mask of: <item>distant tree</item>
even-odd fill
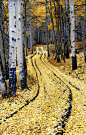
[[[68,11],[68,7],[69,3],[68,5],[68,0],[65,0],[65,9],[66,21],[66,38],[67,36],[66,40],[65,44],[66,42],[65,47],[65,52],[66,58],[69,58],[69,18]]]
[[[72,60],[72,70],[75,70],[77,67],[77,63],[75,49],[75,26],[74,13],[74,0],[70,0],[70,15],[71,29],[71,46]]]
[[[52,26],[53,31],[54,35],[54,39],[55,47],[55,59],[57,59],[57,41],[54,28],[54,23],[52,13],[52,7],[51,0],[50,1],[50,15]]]
[[[31,53],[33,53],[33,44],[32,39],[33,41],[32,36],[32,17],[31,6],[31,2],[29,0],[29,17],[30,29],[30,41],[31,49]]]
[[[57,27],[56,31],[57,45],[57,62],[60,62],[60,56],[59,58],[60,51],[59,53],[60,40],[60,35],[61,37],[60,33],[60,29],[59,31],[60,26],[59,21],[60,23],[60,0],[57,2],[57,6],[56,8],[55,1],[55,0],[54,1],[55,11],[55,15],[56,25],[56,29]],[[56,11],[57,8],[57,13]],[[58,19],[58,23],[57,21]]]
[[[62,41],[62,37],[64,34],[64,27],[63,14],[63,8],[61,4],[61,10],[62,14],[61,19],[62,23],[61,24],[62,31],[61,29],[61,39]],[[61,59],[63,59],[63,47],[61,43]]]
[[[46,1],[46,36],[47,46],[48,58],[50,56],[49,51],[49,47],[48,34],[48,25],[47,12],[47,0]]]

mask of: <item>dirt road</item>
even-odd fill
[[[85,86],[84,82],[82,86],[80,81],[69,76],[68,76],[61,72],[55,66],[51,65],[43,55],[39,54],[40,55],[36,54],[31,57],[28,57],[28,68],[29,70],[33,70],[37,80],[37,82],[36,86],[33,86],[32,93],[29,92],[29,103],[26,105],[15,114],[4,122],[4,120],[0,126],[2,135],[3,134],[15,134],[34,135],[58,135],[56,134],[63,135],[61,134],[68,135],[85,135],[86,133],[86,120],[86,84]],[[34,95],[36,96],[32,97],[31,97],[32,94]]]

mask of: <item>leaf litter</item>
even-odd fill
[[[40,89],[39,94],[35,100],[28,105],[23,108],[11,117],[4,122],[3,120],[13,112],[17,110],[22,106],[25,104],[26,99],[29,99],[29,101],[34,97],[36,93],[38,88],[37,86],[38,84],[36,74],[29,60],[28,65],[28,84],[29,90],[25,89],[24,91],[21,91],[19,82],[18,82],[17,97],[13,98],[5,99],[0,101],[0,123],[1,121],[0,130],[0,134],[4,135],[5,134],[9,134],[13,135],[22,134],[27,135],[25,134],[34,135],[46,135],[50,134],[52,135],[57,133],[57,129],[53,127],[58,125],[61,120],[62,122],[62,117],[65,112],[64,110],[68,108],[69,104],[67,101],[68,100],[69,90],[66,85],[65,85],[58,79],[52,74],[52,72],[45,67],[43,67],[43,63],[38,60],[38,55],[37,57],[37,64],[42,74],[42,76],[38,75],[39,85],[40,83]],[[72,90],[73,97],[71,114],[66,124],[65,129],[65,133],[63,134],[85,134],[86,132],[86,110],[86,101],[84,95],[81,95],[79,91],[76,91]]]

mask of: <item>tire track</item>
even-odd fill
[[[75,89],[80,91],[80,88],[76,86],[73,84],[71,83],[73,82],[68,81],[65,77],[65,80],[69,82],[69,84],[75,88]],[[46,63],[50,68],[58,73],[58,71],[57,71],[52,67],[48,64],[50,63],[48,63],[44,60],[45,56],[43,59],[44,63]],[[41,57],[42,57],[42,56],[41,55]]]
[[[16,114],[23,108],[28,105],[29,105],[29,103],[33,102],[35,100],[39,93],[40,85],[39,84],[37,72],[32,61],[32,57],[35,56],[36,53],[34,54],[30,57],[32,65],[36,73],[37,80],[38,84],[38,87],[36,95],[30,100],[29,99],[25,101],[26,103],[16,111],[11,114],[9,115],[11,116],[6,116],[6,118],[4,119],[1,118],[0,120],[4,121],[4,122],[8,119],[12,117]],[[1,122],[0,125],[2,124]],[[28,88],[28,87],[27,86],[27,88]]]
[[[72,100],[72,93],[68,85],[62,80],[60,79],[62,78],[58,77],[52,70],[53,75],[57,78],[59,78],[59,80],[60,80],[66,85],[69,90],[69,92],[68,101],[66,102],[67,105],[67,102],[69,103],[69,106],[66,110],[65,108],[65,113],[63,114],[61,118],[63,120],[59,121],[59,122],[60,123],[53,128],[57,129],[56,135],[59,134],[63,135],[65,129],[65,125],[68,120],[69,116],[70,116],[72,107],[72,102],[71,104]],[[41,76],[42,76],[42,74],[36,62],[36,59],[34,59],[35,63],[34,61],[36,67],[37,67],[38,70]],[[48,68],[44,62],[43,62],[41,58],[42,56],[42,54],[40,58],[39,58],[44,65],[45,66],[49,69],[47,70],[50,70],[49,67]],[[45,88],[45,87],[44,86],[44,88]],[[65,91],[64,90],[64,92],[65,92]],[[47,93],[47,92],[46,91],[46,93]]]
[[[73,101],[72,103],[73,103],[73,104],[71,104],[73,108],[72,110],[74,110],[74,101],[75,101],[75,97],[74,96],[75,94],[74,94],[76,90],[78,93],[82,95],[82,94],[86,94],[84,93],[83,88],[85,89],[86,86],[83,84],[83,86],[81,85],[79,86],[79,83],[81,84],[81,82],[78,82],[78,79],[77,82],[78,82],[78,86],[77,83],[75,84],[75,82],[74,81],[72,81],[73,79],[70,78],[70,77],[68,78],[68,75],[66,79],[66,75],[64,73],[63,74],[61,72],[59,73],[59,70],[58,69],[57,70],[56,69],[54,69],[54,67],[53,68],[51,64],[48,64],[48,62],[45,61],[44,58],[42,58],[42,56],[41,56],[41,59],[48,68],[50,68],[51,71],[53,71],[53,73],[55,73],[58,76],[58,73],[62,80],[64,81],[70,88],[71,91],[72,91],[73,100],[72,101]],[[68,118],[69,117],[67,113]],[[74,83],[74,85],[72,83]],[[79,93],[79,91],[81,92]],[[69,107],[70,108],[71,106]],[[64,120],[64,121],[66,121]],[[70,78],[70,79],[69,78]],[[69,80],[68,79],[69,79]],[[71,115],[72,116],[72,115]],[[57,133],[58,134],[58,133]]]

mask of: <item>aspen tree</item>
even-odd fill
[[[39,28],[38,30],[38,44],[39,42]]]
[[[61,32],[62,32],[61,36],[61,40],[62,40],[62,36],[64,36],[64,28],[63,15],[63,8],[61,4],[61,10],[62,14],[61,18],[62,22],[61,26],[62,30]],[[61,59],[63,59],[63,52],[62,43],[61,46]]]
[[[0,7],[0,20],[2,33],[2,41],[1,48],[1,52],[2,66],[3,70],[5,78],[6,78],[6,71],[5,58],[5,49],[4,44],[5,46],[4,41],[4,36],[5,38],[4,33],[4,25],[3,12],[3,5],[2,0],[0,2],[1,2]]]
[[[53,21],[52,10],[51,0],[50,1],[50,16],[53,29],[54,38],[55,48],[55,56],[56,54],[55,59],[57,59],[57,41],[54,29],[54,25]]]
[[[9,0],[9,91],[10,89],[9,95],[12,96],[16,96],[16,23],[15,8],[15,4],[14,0]]]
[[[46,36],[47,46],[48,58],[50,56],[49,51],[49,47],[48,34],[48,25],[47,12],[47,0],[46,1]]]
[[[57,13],[56,13],[56,5],[55,5],[55,0],[54,0],[54,7],[55,7],[55,19],[56,19],[56,28],[57,28],[56,35],[57,35],[57,46],[56,47],[57,47],[57,56],[56,57],[57,57],[57,62],[60,62],[60,57],[59,57],[59,44],[60,44],[60,38],[59,38],[59,17],[58,17],[58,22],[57,22],[57,16],[56,15]],[[57,2],[57,10],[59,11],[59,4],[60,4],[60,1],[59,2]],[[59,16],[59,15],[58,15]],[[58,56],[58,57],[57,56]]]
[[[3,39],[5,52],[5,58],[6,72],[6,79],[9,79],[9,61],[8,63],[9,59],[9,51],[8,40],[8,36],[7,32],[8,34],[8,30],[7,26],[8,28],[7,23],[7,18],[6,13],[4,16],[4,12],[2,17],[3,19],[4,17],[3,22],[5,22],[4,27],[4,35]],[[3,6],[4,11],[5,13],[5,8]]]
[[[35,17],[34,15],[33,27],[33,47],[35,43],[35,38],[34,40],[35,36]]]
[[[32,19],[31,14],[32,16],[31,11],[31,1],[29,1],[29,17],[30,29],[30,43],[31,49],[31,53],[33,53],[33,49],[32,36]]]
[[[15,0],[16,8],[16,40],[17,52],[17,56],[18,64],[19,72],[20,82],[22,90],[27,87],[26,82],[26,77],[25,74],[26,76],[24,69],[24,63],[23,56],[24,58],[23,49],[23,17],[22,19],[23,10],[22,5],[23,7],[22,2],[22,0]]]
[[[85,7],[84,20],[84,28],[83,35],[83,39],[84,51],[84,59],[86,63],[86,49],[85,36],[85,32],[86,20],[86,0],[85,1]]]
[[[0,50],[0,89],[2,97],[3,98],[5,98],[7,95],[7,86],[2,72],[1,67],[1,48]],[[1,33],[0,31],[0,35],[1,37]]]
[[[24,13],[25,17],[24,22],[24,39],[25,51],[25,56],[27,56],[27,48],[26,37],[27,26],[26,28],[27,24],[26,9],[26,0],[24,0],[24,6],[25,4],[24,9]]]
[[[68,0],[65,0],[65,5],[66,9],[65,7],[66,12],[65,10],[66,18],[66,32],[67,40],[66,38],[67,42],[66,40],[67,45],[65,46],[66,52],[66,58],[69,58],[69,22],[68,9]]]
[[[9,38],[8,34],[9,36],[8,31],[8,22],[7,15],[8,17],[7,13],[7,9],[8,9],[7,5],[5,5],[4,10],[5,14],[4,12],[5,16],[4,14],[5,26],[5,52],[6,66],[6,72],[7,80],[9,77]],[[6,3],[6,0],[5,1]]]
[[[0,0],[0,89],[2,97],[3,98],[7,97],[6,96],[7,88],[6,83],[4,78],[3,73],[1,69],[3,69],[1,67],[2,63],[1,60],[2,62],[1,57],[1,52],[2,40],[1,27],[1,10],[2,0]]]
[[[71,29],[71,47],[72,61],[72,70],[75,70],[77,67],[77,63],[75,49],[75,27],[74,14],[74,0],[70,0],[70,15]]]

